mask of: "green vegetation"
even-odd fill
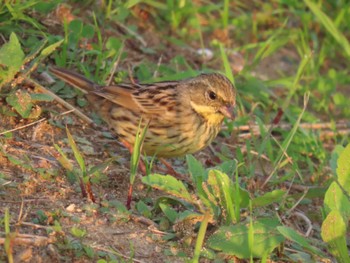
[[[252,262],[319,262],[323,260],[349,262],[348,239],[348,225],[350,214],[350,147],[348,143],[350,108],[349,40],[350,5],[348,1],[283,0],[263,1],[194,1],[178,0],[156,1],[82,1],[67,0],[41,1],[35,0],[5,1],[0,3],[0,203],[0,261],[17,262],[25,256],[20,248],[27,245],[41,248],[31,251],[31,256],[50,261],[57,258],[69,262],[79,258],[99,262],[150,262],[148,257],[159,262],[188,261],[197,262],[202,258],[218,262],[233,261],[237,258]],[[184,174],[188,180],[182,180],[155,170],[156,162],[153,158],[147,166],[147,176],[137,177],[145,127],[140,127],[140,135],[131,157],[118,143],[91,109],[81,92],[50,78],[47,69],[53,65],[73,69],[97,83],[142,82],[183,79],[203,72],[220,71],[235,84],[238,94],[235,121],[228,121],[210,151],[173,161],[173,166]],[[74,113],[63,108],[64,100],[74,105]],[[48,247],[54,252],[47,257]],[[91,127],[92,120],[97,126]]]

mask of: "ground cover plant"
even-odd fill
[[[350,177],[349,115],[349,44],[350,4],[346,1],[226,1],[151,1],[90,1],[56,0],[50,1],[25,0],[0,2],[0,262],[19,262],[220,262],[349,262],[348,239]],[[143,135],[147,128],[139,130],[140,135],[131,156],[92,108],[81,92],[52,77],[48,70],[50,66],[64,67],[80,73],[99,84],[127,82],[146,83],[165,80],[177,80],[195,76],[203,72],[221,72],[233,82],[237,90],[237,103],[234,121],[226,120],[222,130],[211,146],[195,154],[168,160],[181,177],[170,175],[156,157],[143,158],[147,173],[143,177],[137,168],[141,157]]]

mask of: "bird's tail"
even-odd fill
[[[69,84],[81,90],[85,93],[90,93],[88,92],[94,91],[99,87],[98,85],[79,74],[69,70],[61,68],[55,67],[50,67],[49,70],[52,73],[60,79]]]

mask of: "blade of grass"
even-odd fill
[[[205,236],[208,224],[210,217],[210,212],[206,212],[203,217],[198,234],[195,246],[194,255],[192,261],[194,263],[195,263],[199,262],[200,254]]]
[[[126,206],[128,210],[129,209],[131,208],[131,202],[133,189],[133,185],[136,177],[136,174],[141,155],[141,151],[144,139],[149,125],[149,120],[148,123],[142,128],[142,132],[141,129],[142,119],[141,117],[139,124],[135,139],[135,144],[134,142],[133,150],[130,161],[130,180]]]
[[[302,76],[305,70],[306,66],[310,61],[312,57],[312,52],[311,54],[305,55],[304,56],[298,68],[298,70],[293,83],[290,91],[287,97],[283,107],[283,113],[288,106],[289,108],[290,102],[298,87],[298,83],[299,83]]]
[[[234,77],[232,71],[231,66],[230,64],[224,48],[224,46],[221,42],[219,46],[220,48],[220,52],[224,67],[225,73],[225,74],[232,83],[234,84]]]
[[[7,255],[8,261],[9,263],[13,263],[14,262],[13,258],[12,247],[12,241],[11,243],[12,236],[10,230],[10,217],[9,210],[7,207],[5,210],[4,220],[5,234],[6,238],[5,236],[4,248]]]
[[[280,167],[280,165],[283,159],[284,154],[287,150],[299,126],[302,118],[306,109],[309,99],[310,94],[309,92],[304,94],[304,105],[301,113],[300,114],[291,131],[288,135],[286,139],[284,141],[281,147],[281,150],[279,155],[276,159],[274,166],[274,168],[271,172],[267,179],[264,182],[261,187],[261,189],[264,188],[267,183],[275,173]]]
[[[78,163],[82,172],[83,177],[87,176],[86,175],[86,167],[85,162],[79,150],[78,149],[76,144],[67,126],[66,129],[68,140],[70,146],[73,151],[74,156]]]
[[[137,132],[137,135],[135,139],[135,142],[132,155],[131,154],[130,167],[131,165],[130,174],[130,183],[133,184],[136,176],[136,173],[141,154],[141,150],[146,133],[146,132],[148,128],[149,122],[147,123],[145,127],[141,129],[142,118],[140,121]]]
[[[319,19],[322,24],[326,29],[340,45],[341,45],[345,52],[347,56],[350,56],[350,44],[346,37],[338,30],[336,26],[333,22],[318,6],[318,5],[313,2],[309,0],[303,0],[310,9],[315,16]]]
[[[223,27],[225,29],[227,29],[228,25],[229,15],[229,0],[224,0],[224,8],[222,13],[222,17]]]

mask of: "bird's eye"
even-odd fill
[[[212,91],[209,91],[209,95],[208,93],[210,99],[213,100],[215,100],[217,97],[216,93]]]

